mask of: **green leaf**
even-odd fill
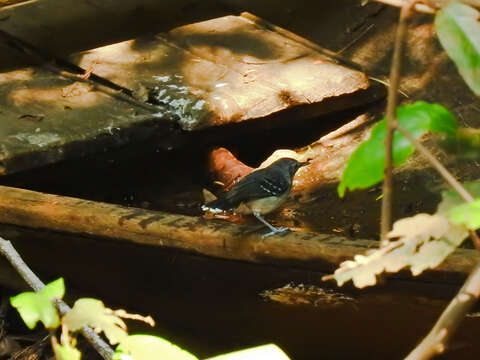
[[[208,360],[261,360],[265,359],[272,360],[289,360],[289,358],[277,345],[272,344],[265,345],[238,351],[222,355],[207,359]]]
[[[156,360],[160,359],[165,360],[199,360],[195,356],[162,338],[149,335],[131,335],[122,340],[122,341],[117,347],[112,360],[131,360],[132,358],[135,360]]]
[[[58,313],[54,305],[53,300],[55,298],[59,299],[63,298],[65,290],[63,277],[56,280],[48,284],[39,292],[24,292],[14,297],[10,298],[11,305],[17,309],[26,325],[31,329],[35,327],[38,321],[42,321],[46,328],[54,328],[58,327],[60,323]]]
[[[447,190],[442,192],[442,200],[438,206],[437,213],[442,214],[448,216],[451,210],[452,209],[458,206],[466,203],[464,199],[454,190]],[[472,181],[474,182],[462,183],[463,187],[475,198],[480,198],[480,181]]]
[[[122,319],[114,314],[113,311],[105,307],[102,301],[90,298],[83,298],[76,301],[71,311],[66,314],[63,319],[63,323],[72,331],[80,330],[85,325],[91,326],[97,332],[103,331],[111,344],[117,344],[127,337],[126,326]]]
[[[462,77],[473,92],[480,97],[480,33],[479,12],[475,9],[467,5],[457,2],[451,2],[438,12],[435,18],[435,25],[437,34],[440,42],[449,56],[455,63]]]
[[[449,137],[444,141],[440,143],[449,153],[453,153],[457,157],[464,159],[478,159],[480,156],[480,129],[470,128],[459,128],[457,132],[455,137]]]
[[[384,142],[386,134],[386,120],[382,119],[379,123],[374,126],[370,138],[359,146],[351,156],[342,175],[341,181],[338,187],[339,196],[343,197],[347,189],[351,190],[367,188],[383,180],[385,161],[385,155]],[[446,134],[451,136],[455,134],[457,126],[456,120],[450,112],[442,106],[437,104],[432,104],[421,101],[418,101],[409,105],[398,107],[396,113],[398,122],[416,138],[418,139],[428,131]],[[398,166],[405,162],[414,151],[414,148],[410,141],[397,131],[394,135],[393,144],[393,157],[394,165]]]
[[[448,217],[453,223],[466,226],[469,230],[476,230],[480,228],[480,199],[476,199],[476,200],[470,203],[466,203],[457,206],[451,209],[448,214]]]
[[[55,344],[54,347],[55,359],[58,360],[80,360],[81,358],[81,354],[79,350],[69,344],[63,345],[59,344]]]

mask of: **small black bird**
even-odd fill
[[[308,164],[308,162],[300,162],[291,158],[281,158],[265,168],[254,171],[245,177],[227,192],[223,194],[217,199],[202,206],[203,211],[217,212],[234,209],[243,214],[252,214],[260,221],[268,227],[271,231],[263,236],[264,238],[287,230],[289,228],[277,228],[268,223],[262,216],[273,211],[287,200],[292,184],[292,180],[297,170],[301,167]]]

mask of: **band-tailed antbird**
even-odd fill
[[[276,228],[266,221],[262,216],[273,211],[286,201],[290,192],[293,178],[297,170],[301,167],[308,164],[308,162],[300,162],[291,158],[281,158],[265,168],[259,169],[247,175],[235,185],[227,192],[221,194],[219,198],[202,206],[203,211],[217,212],[234,209],[241,214],[252,214],[260,221],[268,227],[271,231],[262,237],[267,237],[290,229],[287,228]]]

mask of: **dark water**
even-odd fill
[[[13,239],[15,245],[35,271],[47,282],[61,275],[66,279],[68,300],[83,296],[99,297],[112,308],[124,308],[132,312],[152,315],[159,325],[153,330],[138,324],[130,328],[132,332],[157,333],[187,349],[202,358],[229,351],[270,342],[276,343],[294,359],[402,359],[432,325],[458,286],[405,281],[390,279],[385,285],[360,292],[349,287],[338,289],[320,281],[321,273],[311,271],[208,258],[142,246],[42,232],[2,226],[0,234]],[[332,301],[332,297],[316,299],[315,304],[286,305],[265,300],[260,294],[264,291],[282,287],[288,284],[314,285],[323,290],[329,289],[339,301]],[[466,318],[453,341],[453,348],[444,359],[475,359],[480,355],[480,350],[475,344],[480,325],[477,318]]]

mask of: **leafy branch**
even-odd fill
[[[0,237],[0,252],[11,264],[19,274],[35,292],[39,292],[45,289],[45,285],[23,260],[13,246],[11,242]],[[107,360],[112,358],[114,352],[107,343],[105,343],[89,326],[84,326],[81,330],[82,335],[86,338],[103,358]],[[57,300],[55,303],[60,314],[64,315],[71,310],[69,306],[61,300]]]
[[[34,272],[27,266],[13,246],[10,241],[0,238],[0,254],[4,255],[14,268],[35,292],[25,292],[11,298],[10,302],[18,311],[27,326],[32,330],[40,320],[51,332],[51,341],[56,360],[81,360],[81,353],[76,347],[76,339],[71,334],[79,330],[105,360],[155,360],[159,358],[174,360],[199,360],[196,356],[160,337],[149,335],[128,335],[125,323],[122,318],[140,320],[154,327],[154,321],[150,316],[146,317],[135,314],[129,314],[123,310],[113,310],[106,308],[100,300],[87,298],[78,299],[72,309],[61,300],[65,292],[64,282],[62,278],[55,280],[45,286]],[[217,356],[208,360],[247,360],[252,359],[289,360],[288,356],[277,346],[273,344],[268,344]],[[103,332],[111,345],[117,345],[115,351],[105,342],[96,333]],[[60,344],[53,331],[61,325]]]
[[[395,38],[394,51],[390,76],[390,85],[388,92],[386,115],[387,130],[385,140],[385,171],[382,202],[381,219],[381,246],[386,244],[387,234],[391,227],[392,209],[393,177],[393,154],[392,150],[395,127],[396,109],[398,101],[398,93],[401,71],[401,67],[405,35],[407,30],[407,21],[412,12],[412,8],[416,2],[415,0],[407,0],[402,6]]]
[[[373,128],[370,139],[359,146],[348,161],[338,188],[339,195],[343,196],[346,189],[367,188],[384,179],[381,224],[381,248],[363,255],[356,255],[354,260],[343,262],[333,275],[327,276],[323,280],[335,279],[340,286],[351,279],[358,288],[376,284],[378,274],[385,272],[396,272],[408,266],[414,276],[427,269],[437,266],[470,235],[476,248],[480,250],[480,240],[475,231],[480,228],[480,198],[475,198],[469,190],[474,190],[475,195],[480,197],[480,182],[470,184],[468,191],[419,140],[426,131],[437,132],[451,138],[456,137],[457,129],[456,121],[448,111],[439,105],[419,102],[397,108],[397,95],[400,79],[403,48],[406,35],[407,21],[414,11],[436,13],[435,26],[440,41],[466,83],[475,94],[480,95],[480,13],[474,7],[480,8],[480,1],[469,0],[462,3],[446,1],[378,0],[383,3],[401,7],[399,22],[396,33],[388,94],[386,117]],[[392,177],[393,166],[402,164],[414,151],[418,150],[454,190],[458,195],[446,192],[435,214],[418,214],[412,217],[398,220],[390,232],[393,184]],[[449,340],[466,314],[480,296],[480,264],[478,264],[456,296],[445,310],[435,326],[423,341],[412,352],[407,359],[427,359],[444,351]]]
[[[451,301],[427,336],[422,341],[404,360],[427,360],[436,355],[443,353],[449,340],[453,335],[465,316],[472,308],[480,296],[480,264],[478,264],[471,273],[462,287],[455,297]]]

